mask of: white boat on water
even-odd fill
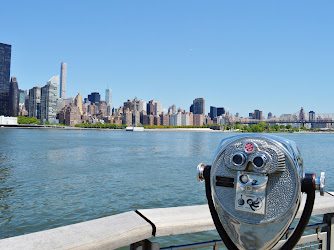
[[[144,127],[126,127],[126,131],[144,131]]]

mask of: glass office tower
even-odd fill
[[[11,45],[0,43],[0,115],[3,115],[8,116],[9,114],[9,101],[10,79],[10,75],[11,53]]]

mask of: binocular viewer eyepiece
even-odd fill
[[[306,227],[312,212],[315,196],[315,190],[319,190],[322,196],[325,191],[325,175],[323,171],[319,178],[312,173],[303,173],[303,162],[299,150],[293,141],[278,137],[261,135],[241,135],[225,139],[220,143],[211,166],[202,163],[197,166],[197,180],[205,183],[207,200],[212,217],[217,230],[228,249],[269,249],[275,246],[287,230],[295,218],[301,202],[302,192],[307,194],[305,206],[301,217],[295,229],[281,249],[291,249],[295,246],[302,235]]]

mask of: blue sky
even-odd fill
[[[12,57],[11,76],[17,76],[20,88],[27,89],[37,86],[42,86],[54,75],[59,74],[61,61],[68,63],[67,87],[67,97],[74,96],[80,92],[85,98],[90,92],[99,91],[104,99],[105,87],[113,88],[113,106],[119,106],[123,102],[136,96],[147,101],[153,99],[162,102],[164,109],[173,104],[188,110],[192,100],[198,97],[205,97],[207,113],[210,106],[223,106],[233,113],[239,112],[242,116],[246,116],[255,109],[261,109],[265,116],[270,111],[275,115],[286,113],[296,113],[302,106],[307,111],[313,110],[317,113],[334,113],[332,98],[334,91],[334,1],[325,1],[171,1],[22,1],[1,1],[0,30],[0,42],[12,45]]]

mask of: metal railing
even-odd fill
[[[331,222],[334,214],[324,214],[324,220],[325,222],[308,225],[305,230],[306,235],[302,236],[299,242],[294,248],[299,250],[302,249],[324,249],[330,249],[334,248],[334,247],[329,240],[331,235]],[[131,243],[130,250],[148,249],[155,250],[159,249],[164,250],[184,250],[204,248],[211,247],[215,250],[219,249],[219,246],[223,247],[224,245],[223,241],[219,239],[215,240],[201,242],[191,243],[179,245],[172,245],[168,247],[160,247],[159,243],[146,240],[132,244]],[[274,249],[278,249],[282,245],[292,232],[295,228],[290,228],[285,234],[283,238],[277,245]],[[307,231],[311,230],[315,230],[316,234],[307,234]]]

